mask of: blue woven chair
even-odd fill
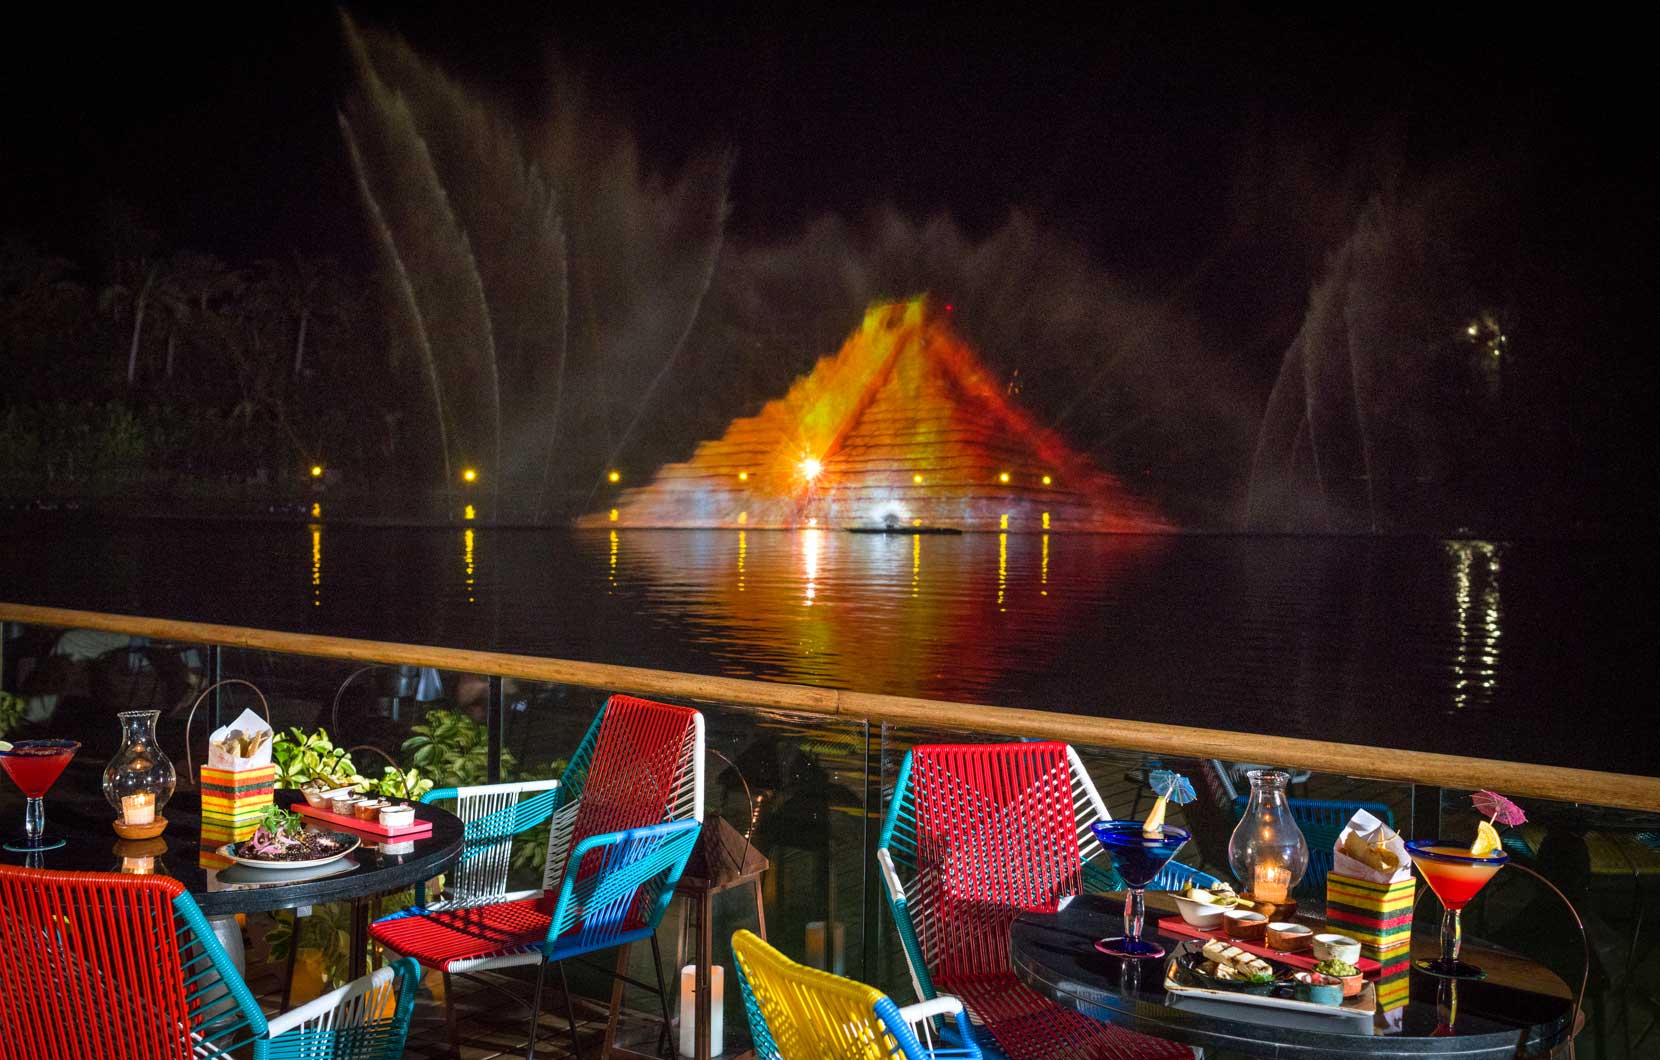
[[[282,1015],[267,1019],[191,895],[178,880],[167,877],[52,871],[0,865],[0,954],[4,954],[5,980],[0,989],[0,1055],[89,1060],[112,1056],[161,1060],[251,1055],[256,1060],[397,1060],[402,1057],[420,969],[414,960],[400,960]]]
[[[1293,896],[1300,898],[1325,898],[1326,880],[1333,866],[1333,849],[1344,827],[1357,810],[1366,810],[1393,830],[1395,823],[1392,810],[1380,803],[1288,798],[1287,803],[1309,846],[1309,862],[1304,877],[1293,890]],[[1243,818],[1250,798],[1239,794],[1234,801],[1234,817],[1236,822]]]
[[[544,981],[549,964],[555,965],[564,994],[573,1050],[580,1055],[577,1026],[561,961],[646,939],[652,946],[666,1040],[669,1018],[655,932],[700,832],[703,813],[704,718],[693,709],[613,695],[594,721],[558,783],[433,791],[427,798],[495,799],[470,815],[463,859],[444,895],[373,923],[370,934],[387,949],[449,974],[493,971],[522,966],[537,967],[526,1055],[534,1057]],[[549,844],[542,889],[518,892],[506,891],[512,836],[541,821],[549,821]]]

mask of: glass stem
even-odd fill
[[[32,841],[38,840],[44,831],[44,823],[45,819],[43,799],[38,797],[31,797],[26,800],[25,829],[27,837]]]
[[[1140,940],[1144,918],[1144,891],[1140,888],[1131,888],[1126,893],[1123,917],[1125,938],[1133,942]]]
[[[1458,961],[1461,949],[1461,926],[1460,909],[1445,909],[1441,929],[1441,943],[1444,960],[1449,967]]]

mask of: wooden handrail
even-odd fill
[[[358,661],[408,665],[726,704],[744,708],[794,711],[867,721],[1061,740],[1087,746],[1110,747],[1175,756],[1264,762],[1356,777],[1462,789],[1497,788],[1514,795],[1660,813],[1660,778],[1418,751],[1375,748],[1350,744],[1065,713],[942,701],[496,652],[415,645],[0,602],[0,620],[55,627],[92,629],[173,641],[191,642]]]

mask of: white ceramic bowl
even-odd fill
[[[1314,956],[1318,961],[1337,960],[1353,965],[1360,959],[1360,943],[1354,939],[1340,934],[1325,933],[1315,935],[1313,941]]]
[[[1177,903],[1180,914],[1187,924],[1201,930],[1215,930],[1221,926],[1224,912],[1224,908],[1215,904],[1201,902],[1178,895],[1172,895]]]
[[[406,804],[393,804],[389,803],[382,806],[379,813],[379,823],[386,827],[406,827],[413,824],[414,818],[414,806]]]

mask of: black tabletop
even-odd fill
[[[1269,1025],[1250,1017],[1259,1011],[1228,1001],[1199,1010],[1174,1007],[1164,987],[1164,960],[1126,961],[1101,955],[1093,947],[1094,940],[1122,934],[1122,900],[1086,895],[1055,915],[1028,914],[1016,921],[1011,933],[1011,963],[1017,975],[1029,986],[1058,1003],[1096,1018],[1187,1044],[1268,1057],[1314,1057],[1319,1056],[1511,1058],[1542,1053],[1565,1037],[1572,1005],[1567,998],[1531,992],[1488,981],[1458,983],[1457,1015],[1449,1035],[1441,1025],[1442,981],[1413,970],[1408,1003],[1388,1015],[1379,1014],[1371,1035],[1339,1030]],[[1170,949],[1183,940],[1167,936],[1160,940]]]
[[[363,845],[333,865],[310,870],[272,870],[239,866],[212,868],[203,866],[199,797],[195,791],[178,791],[161,812],[170,822],[160,841],[166,846],[147,863],[130,855],[139,849],[118,838],[110,826],[115,815],[100,791],[102,763],[74,761],[45,798],[46,830],[64,837],[65,846],[32,856],[0,849],[0,861],[52,869],[79,871],[130,871],[141,866],[181,880],[208,916],[276,910],[397,892],[445,871],[463,851],[463,824],[453,814],[433,806],[416,806],[417,818],[433,823],[431,835],[383,851],[377,838],[362,833]],[[13,784],[0,782],[0,834],[9,839],[23,832],[24,800]],[[300,799],[296,791],[277,791],[275,801],[285,806]]]

